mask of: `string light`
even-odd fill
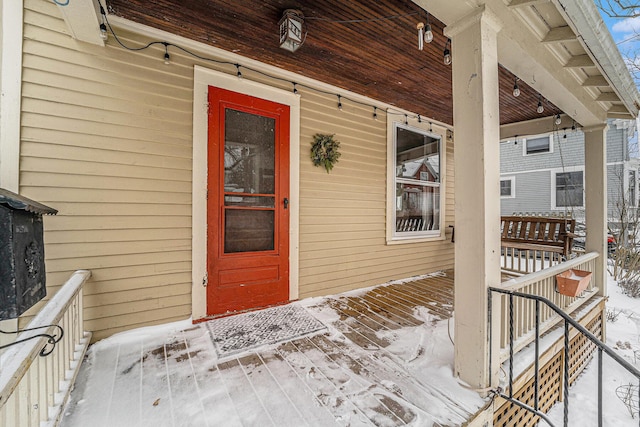
[[[341,95],[337,95],[338,99],[338,104],[337,106],[340,111],[342,111],[343,110],[343,106],[341,102]]]
[[[102,40],[105,41],[108,39],[107,27],[105,23],[106,18],[106,14],[101,4],[100,7],[100,13],[102,17],[102,21],[99,26],[100,35],[99,33],[99,35]]]
[[[242,79],[243,76],[240,70],[241,65],[239,64],[234,64],[236,68],[237,71],[236,76],[239,78],[237,79]]]
[[[373,118],[376,122],[378,120],[377,109],[377,108],[375,105],[373,108]]]
[[[568,138],[567,137],[567,128],[563,128],[564,133],[563,138],[564,139]]]
[[[537,113],[541,114],[544,112],[544,108],[542,104],[541,96],[539,93],[538,97],[538,101],[537,110],[536,108]]]
[[[560,114],[557,114],[554,121],[555,125],[560,125],[562,120],[561,121],[561,117]]]
[[[291,83],[293,84],[293,92],[294,94],[298,94],[298,91],[296,85],[297,87],[297,83],[295,82]]]
[[[429,22],[429,15],[427,12],[427,22],[425,28],[424,37],[424,41],[427,43],[431,43],[434,37],[432,30],[432,28]]]
[[[452,59],[451,55],[450,48],[451,39],[448,39],[445,45],[445,47],[443,53],[443,61],[445,65],[449,65],[452,63]]]
[[[422,123],[421,116],[419,113],[417,116],[417,119],[418,123]]]
[[[576,126],[575,121],[574,119],[571,129],[572,131],[576,131]]]
[[[99,35],[102,40],[105,41],[108,39],[108,36],[106,24],[104,22],[99,25],[100,33]]]
[[[433,132],[432,127],[432,122],[429,122],[429,132],[431,133]]]
[[[518,85],[518,81],[519,79],[517,76],[515,79],[512,95],[513,94],[514,97],[519,97],[520,95],[520,90]]]
[[[404,124],[407,125],[408,125],[408,115],[406,114],[404,114],[405,118]]]
[[[164,43],[165,50],[164,57],[164,64],[166,65],[170,65],[171,61],[170,60],[170,56],[168,52],[168,43]]]

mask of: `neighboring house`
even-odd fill
[[[503,140],[500,145],[500,160],[501,174],[500,183],[501,215],[524,214],[547,214],[572,217],[584,221],[585,192],[584,175],[585,168],[584,147],[584,133],[579,129],[564,127],[561,123],[556,131],[547,134],[513,137]],[[636,143],[636,121],[618,120],[608,120],[607,141],[607,212],[609,225],[614,228],[624,214],[633,216],[638,206],[638,186],[640,159],[632,157]]]
[[[283,1],[219,1],[151,2],[140,0],[106,0],[107,22],[96,3],[86,1],[2,0],[2,113],[0,117],[0,185],[57,209],[58,216],[44,219],[49,295],[53,294],[76,268],[92,270],[84,295],[85,326],[97,340],[123,330],[192,317],[193,321],[313,296],[331,294],[455,267],[456,376],[482,390],[498,381],[497,357],[489,361],[489,339],[487,289],[500,283],[499,141],[516,134],[549,134],[557,114],[566,123],[575,120],[585,130],[586,182],[592,182],[584,211],[591,218],[586,250],[605,253],[602,187],[606,118],[636,118],[640,97],[610,36],[606,32],[593,2],[504,1],[454,2],[442,0],[292,2],[307,18],[279,48],[278,23],[284,14]],[[309,160],[310,144],[315,134],[334,134],[342,155],[330,174]],[[430,22],[435,38],[419,52],[415,26],[420,21]],[[593,277],[602,297],[606,292],[605,261],[600,257]],[[543,113],[535,112],[539,97],[549,100]],[[545,138],[528,144],[531,150],[541,150]],[[294,40],[303,32],[303,45],[293,52]],[[517,99],[513,95],[514,82],[520,87]],[[421,219],[405,227],[405,219]]]

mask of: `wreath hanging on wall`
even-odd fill
[[[311,154],[310,156],[314,166],[323,166],[326,170],[328,174],[331,171],[341,155],[339,151],[340,142],[334,139],[334,135],[324,134],[315,134],[313,142],[311,142]]]

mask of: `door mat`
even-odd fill
[[[325,325],[308,313],[306,309],[297,305],[290,304],[208,321],[206,324],[209,330],[218,356],[223,357],[251,349],[262,345],[288,341],[315,332],[326,329]]]

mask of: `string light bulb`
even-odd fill
[[[104,41],[106,41],[108,38],[107,28],[105,23],[104,22],[100,24],[99,28],[100,32],[99,37]]]
[[[433,35],[432,28],[430,24],[427,19],[427,23],[425,27],[424,37],[424,41],[427,43],[431,43],[432,42],[434,37]]]
[[[418,123],[422,123],[421,116],[419,113],[417,116],[417,119]]]
[[[562,120],[561,121],[561,117],[560,114],[557,114],[554,121],[555,125],[560,125]]]
[[[541,100],[541,96],[539,96],[538,104],[536,109],[537,113],[542,114],[544,112],[544,108],[542,103]]]
[[[376,122],[378,120],[377,109],[377,108],[375,105],[373,108],[373,118]]]
[[[404,114],[405,118],[404,124],[407,125],[408,125],[408,115],[406,114]]]
[[[425,38],[424,31],[424,23],[420,21],[417,25],[418,35],[418,50],[422,51],[424,47],[424,42]]]
[[[297,87],[297,83],[295,82],[291,83],[293,84],[293,92],[294,94],[298,94],[298,91],[296,85]]]
[[[337,95],[338,99],[338,104],[337,106],[340,111],[342,111],[343,110],[343,106],[341,102],[341,95]]]
[[[451,52],[449,47],[452,39],[448,39],[445,45],[445,47],[443,53],[443,61],[445,65],[450,65],[452,62]]]
[[[163,43],[165,48],[164,59],[164,64],[166,65],[170,65],[171,63],[170,59],[170,55],[168,52],[168,43],[164,42],[166,43]]]
[[[520,91],[518,84],[519,77],[518,79],[516,76],[512,93],[514,97],[519,97],[521,92]]]

